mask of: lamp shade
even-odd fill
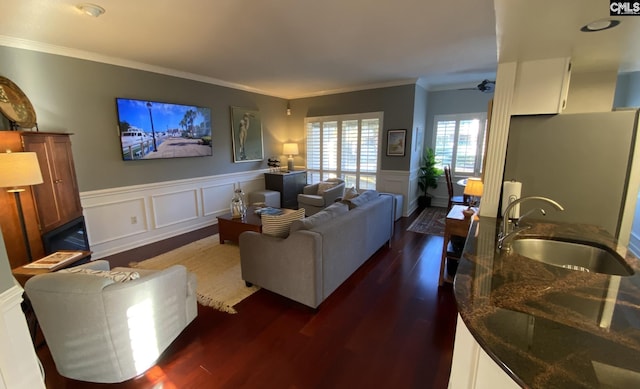
[[[43,183],[43,179],[37,157],[36,152],[9,152],[5,153],[0,153],[0,187],[5,188],[11,188],[39,184]]]
[[[464,195],[471,196],[479,197],[482,196],[483,192],[483,183],[480,178],[476,178],[472,177],[467,180],[467,185],[465,186]]]
[[[299,152],[297,143],[285,143],[283,147],[283,154],[286,155],[298,155]]]

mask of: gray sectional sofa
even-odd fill
[[[386,243],[390,242],[393,232],[394,214],[394,196],[373,191],[367,191],[353,199],[335,203],[314,215],[292,223],[289,236],[283,239],[254,232],[245,232],[241,234],[239,240],[242,274],[242,278],[248,283],[256,285],[311,307],[316,308],[368,259]]]

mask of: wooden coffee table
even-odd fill
[[[248,231],[252,231],[260,233],[262,232],[262,224],[260,215],[255,214],[256,206],[249,206],[245,218],[231,218],[231,212],[217,217],[218,221],[218,229],[220,244],[224,244],[226,240],[238,243],[239,241],[239,235],[243,232]],[[288,209],[282,209],[283,214],[294,212],[294,210]]]

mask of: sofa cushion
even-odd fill
[[[140,273],[133,271],[119,271],[95,270],[87,268],[83,268],[75,267],[77,268],[72,268],[60,270],[59,272],[68,273],[74,273],[92,275],[110,279],[116,282],[124,282],[141,278],[140,277]]]
[[[359,192],[356,190],[355,186],[351,186],[353,187],[346,189],[344,193],[343,200],[349,200],[358,196],[359,196]]]
[[[319,182],[318,184],[318,188],[317,195],[321,195],[328,190],[338,185],[340,183],[336,182]]]
[[[302,208],[289,213],[287,213],[280,215],[269,215],[265,214],[261,215],[262,225],[262,234],[278,237],[285,238],[289,235],[290,226],[293,221],[303,219],[306,211]]]
[[[342,203],[334,203],[313,215],[300,220],[296,220],[291,224],[290,231],[292,233],[299,230],[310,230],[332,219],[337,216],[347,213],[349,209],[347,205]]]
[[[325,204],[324,198],[322,196],[305,194],[299,194],[298,197],[298,202],[303,204],[299,204],[299,206],[303,207],[305,203],[306,204],[313,206],[319,207],[323,207]]]

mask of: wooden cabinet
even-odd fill
[[[44,182],[27,188],[20,194],[32,256],[37,260],[45,255],[41,235],[83,215],[82,211],[71,148],[70,134],[14,131],[0,131],[0,150],[10,150],[14,152],[31,151],[37,154]],[[14,197],[5,190],[0,190],[0,224],[11,268],[16,268],[28,262]]]
[[[297,195],[302,192],[307,183],[306,171],[293,171],[286,173],[265,173],[265,189],[272,190],[280,192],[282,208],[296,209],[298,208]]]
[[[454,260],[459,260],[462,252],[462,247],[456,248],[451,242],[453,237],[467,238],[467,237],[473,215],[465,215],[463,212],[469,208],[464,205],[454,205],[446,216],[445,223],[445,228],[443,240],[443,245],[439,276],[439,286],[443,285],[444,282],[452,282],[452,280],[446,276],[445,261],[449,259]]]
[[[57,134],[25,133],[23,136],[24,150],[36,152],[42,173],[44,184],[33,186],[40,223],[41,232],[44,233],[62,225],[69,221],[82,216],[82,212],[69,135]]]
[[[513,98],[511,108],[511,115],[546,114],[556,114],[562,112],[566,106],[571,72],[570,58],[554,58],[538,60],[525,61],[518,64]]]
[[[460,316],[458,315],[455,335],[455,339],[450,377],[448,389],[469,389],[492,388],[516,389],[520,387],[483,349],[470,332]],[[509,323],[510,326],[518,325],[518,323]]]

